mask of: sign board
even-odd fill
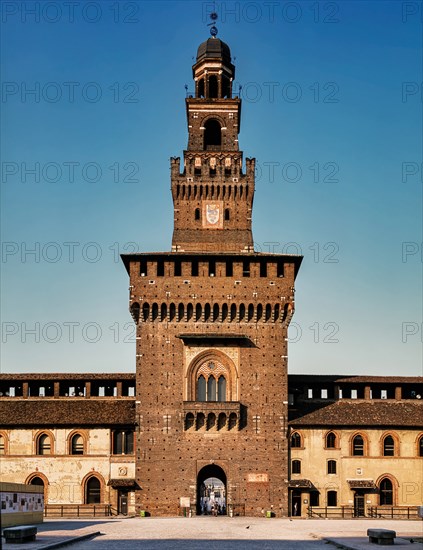
[[[190,508],[190,497],[180,497],[180,507],[183,508]]]
[[[267,473],[249,473],[247,476],[247,482],[254,483],[266,483],[269,481]]]

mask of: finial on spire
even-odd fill
[[[212,11],[209,16],[212,22],[207,25],[211,27],[210,29],[210,33],[213,38],[217,36],[218,32],[218,30],[215,24],[218,18],[216,11]]]

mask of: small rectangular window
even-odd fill
[[[307,393],[307,397],[310,399],[314,398],[313,397],[313,390],[312,388],[308,388]]]
[[[148,274],[147,265],[147,261],[144,259],[143,258],[140,262],[140,274],[141,276],[145,276]]]
[[[310,506],[313,506],[318,507],[319,505],[319,492],[317,491],[314,491],[310,492]]]
[[[381,390],[381,397],[379,398],[383,399],[387,399],[387,390]]]
[[[357,399],[357,395],[358,395],[357,389],[352,389],[351,392],[351,399]]]
[[[284,263],[282,261],[278,261],[277,264],[277,277],[283,277],[284,275]]]
[[[327,399],[328,397],[328,390],[326,389],[321,389],[321,398],[323,399]]]
[[[246,277],[250,277],[250,264],[249,260],[244,260],[243,263],[243,276]]]

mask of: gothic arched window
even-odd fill
[[[204,376],[200,375],[197,382],[197,400],[200,401],[206,401],[206,381]]]
[[[389,435],[384,438],[383,443],[383,456],[394,456],[395,452],[395,445],[393,437]]]
[[[87,480],[85,487],[85,504],[99,504],[101,501],[101,486],[100,481],[97,477],[93,476]]]
[[[336,437],[335,433],[331,432],[329,432],[326,436],[326,448],[335,448],[336,446]]]
[[[393,505],[393,486],[391,480],[387,478],[384,478],[380,483],[380,505]]]
[[[216,380],[214,376],[210,376],[207,382],[207,401],[216,401]]]
[[[352,455],[355,456],[364,456],[364,440],[362,436],[361,435],[357,435],[353,438],[352,443]]]
[[[52,451],[52,447],[51,440],[50,436],[47,434],[41,434],[37,439],[36,450],[36,454],[39,455],[50,455]]]
[[[83,437],[79,434],[74,434],[71,439],[70,450],[70,454],[75,455],[83,455],[84,453],[84,442]]]
[[[226,401],[226,381],[225,376],[221,375],[218,380],[218,396],[217,401],[222,402]]]
[[[291,437],[291,448],[301,448],[302,444],[301,437],[299,433],[298,432],[294,432]]]

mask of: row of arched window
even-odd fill
[[[203,413],[198,413],[195,415],[192,413],[187,413],[185,417],[185,421],[184,425],[185,431],[224,431],[236,429],[238,425],[238,417],[236,413],[231,413],[228,415],[223,412],[216,414],[211,412],[206,415]]]
[[[389,477],[383,477],[379,482],[376,489],[379,495],[379,506],[393,506],[395,503],[395,496],[393,483]],[[325,505],[329,507],[334,507],[338,506],[338,494],[336,490],[328,490],[326,493],[326,501]],[[310,493],[310,506],[315,506],[316,507],[320,506],[320,494],[317,490]],[[292,464],[292,469],[294,468],[294,464]]]
[[[181,199],[199,199],[197,200],[209,199],[213,200],[236,199],[248,198],[249,194],[249,184],[241,185],[204,185],[176,184],[176,198]],[[230,175],[230,169],[226,169],[227,175]],[[211,175],[213,175],[213,169],[210,169]]]
[[[103,501],[104,481],[100,474],[88,474],[82,482],[81,487],[83,494],[83,504],[99,504]],[[29,477],[26,482],[27,484],[39,486],[44,488],[44,499],[46,505],[48,502],[48,489],[49,481],[45,475],[38,472]]]
[[[225,304],[212,304],[207,303],[203,305],[198,303],[194,305],[192,303],[184,304],[173,304],[143,303],[142,307],[136,302],[131,305],[131,313],[136,323],[140,321],[146,322],[163,321],[169,321],[186,322],[190,321],[215,322],[284,322],[288,316],[289,310],[289,306],[287,303],[284,308],[279,304],[272,305],[270,304]]]
[[[205,376],[202,373],[197,380],[197,401],[217,401],[222,402],[226,401],[226,378],[222,375],[217,378],[213,375],[208,376],[207,381]]]
[[[112,454],[133,454],[134,450],[134,432],[131,430],[116,430],[112,432],[112,441],[111,445]],[[39,432],[35,438],[35,454],[40,456],[47,455],[51,455],[55,453],[53,436],[48,432]],[[87,453],[87,443],[86,436],[77,432],[69,435],[67,443],[67,453],[70,455],[83,455]],[[0,455],[8,454],[8,438],[6,434],[0,432]]]
[[[400,446],[400,439],[394,434],[384,434],[381,439],[381,456],[399,456]],[[368,453],[368,439],[366,434],[362,433],[357,433],[350,439],[350,454],[353,456],[366,456]],[[338,435],[334,432],[330,431],[325,436],[325,449],[336,449],[340,448],[340,443]],[[290,444],[291,448],[304,448],[303,436],[300,433],[296,431],[291,436]],[[423,435],[420,435],[417,440],[417,456],[423,457]]]

